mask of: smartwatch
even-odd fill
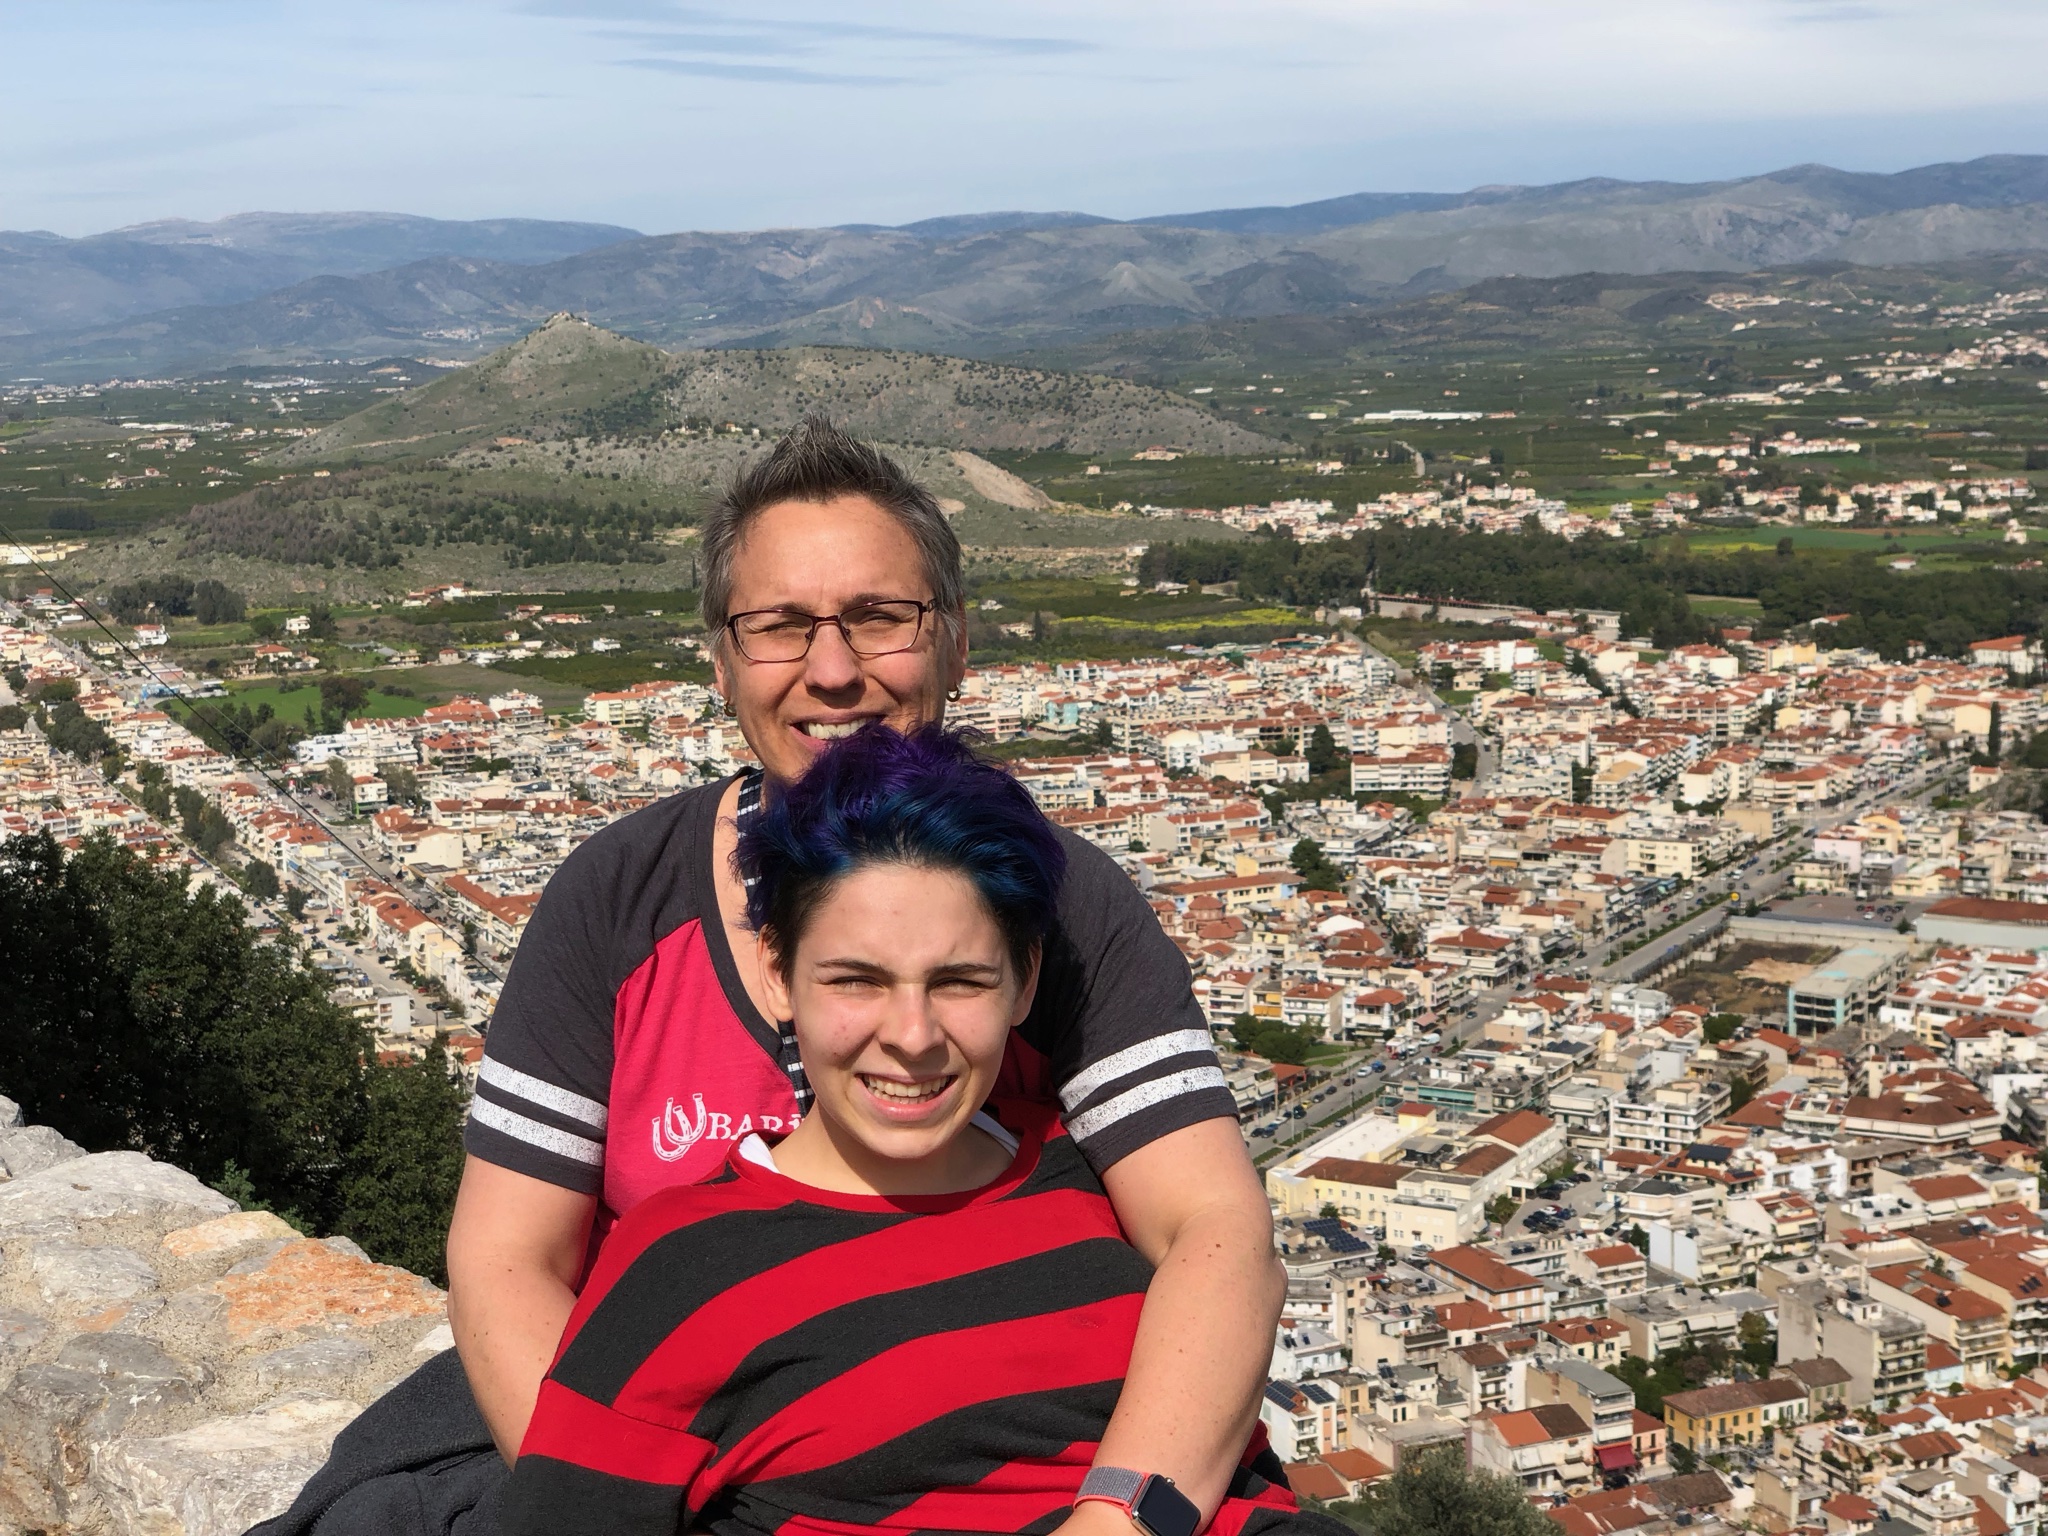
[[[1196,1536],[1201,1524],[1200,1511],[1174,1484],[1170,1478],[1120,1468],[1095,1467],[1088,1473],[1074,1502],[1096,1500],[1114,1503],[1124,1508],[1143,1536]]]

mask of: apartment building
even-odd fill
[[[1608,1146],[1614,1150],[1648,1151],[1663,1156],[1681,1152],[1701,1140],[1703,1129],[1727,1111],[1731,1092],[1725,1083],[1702,1079],[1685,1079],[1658,1085],[1639,1101],[1619,1097],[1608,1102]]]

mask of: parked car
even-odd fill
[[[1384,1071],[1386,1064],[1382,1061],[1374,1061],[1371,1065],[1371,1072],[1376,1073],[1380,1073]]]

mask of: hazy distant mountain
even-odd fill
[[[639,232],[616,226],[516,219],[457,222],[386,213],[248,214],[209,223],[180,220],[154,222],[74,240],[42,232],[0,232],[0,335],[73,330],[188,305],[223,305],[249,300],[315,276],[367,274],[432,257],[472,257],[510,263],[545,263],[637,236]]]
[[[1497,277],[1745,271],[1816,261],[1882,266],[2048,249],[2048,156],[2000,156],[1879,176],[1806,165],[1746,180],[1696,184],[1591,180],[1534,188],[1482,188],[1465,194],[1363,194],[1290,208],[1220,210],[1117,224],[1082,214],[982,214],[889,229],[870,227],[609,238],[626,232],[583,226],[445,226],[478,232],[473,250],[376,270],[324,274],[226,305],[203,295],[133,304],[116,323],[87,324],[22,299],[6,239],[0,236],[0,316],[39,316],[38,335],[0,339],[0,367],[86,374],[410,350],[481,353],[563,310],[666,346],[850,345],[994,355],[1136,330],[1287,315],[1347,315]],[[245,237],[240,219],[204,227],[241,243],[194,245],[175,229],[166,245],[153,230],[61,244],[69,250],[113,240],[120,261],[98,276],[107,305],[122,284],[160,296],[191,280],[163,263],[199,252],[241,265],[233,281],[258,282],[252,263],[305,259],[327,239],[369,261],[376,238],[432,243],[431,232],[299,232],[259,222]],[[529,230],[565,230],[584,247],[553,261],[538,259],[544,240]]]

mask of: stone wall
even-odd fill
[[[348,1239],[307,1240],[274,1215],[246,1211],[181,1170],[132,1152],[88,1154],[46,1127],[24,1126],[18,1106],[0,1097],[0,1489],[0,1536],[239,1536],[251,1524],[281,1511],[325,1457],[334,1435],[372,1399],[450,1342],[443,1292],[410,1272],[373,1263]]]

